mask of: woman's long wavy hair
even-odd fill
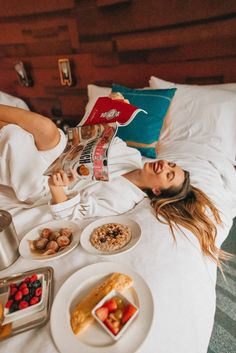
[[[172,234],[175,240],[174,228],[181,228],[178,226],[182,226],[191,231],[196,236],[199,241],[203,254],[209,257],[221,267],[221,263],[220,260],[228,257],[227,253],[217,247],[215,243],[217,232],[216,224],[221,224],[221,219],[218,211],[206,194],[199,189],[191,185],[190,182],[189,172],[185,171],[185,179],[180,188],[172,187],[168,189],[162,190],[160,195],[156,196],[151,190],[145,190],[151,200],[151,204],[156,214],[157,219],[161,222],[169,225]],[[206,214],[210,212],[212,214],[214,221]]]

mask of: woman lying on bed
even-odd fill
[[[69,177],[61,171],[49,178],[43,175],[44,170],[65,150],[66,138],[62,131],[59,131],[51,120],[38,114],[17,108],[0,105],[0,184],[14,191],[15,198],[23,204],[39,205],[49,201],[50,190],[51,196],[49,206],[55,218],[78,219],[99,216],[105,216],[121,214],[131,209],[148,195],[151,200],[151,204],[159,221],[168,223],[172,233],[175,225],[184,227],[192,231],[199,240],[203,253],[211,258],[219,264],[218,257],[224,254],[215,246],[216,228],[215,224],[221,223],[218,211],[206,195],[200,190],[190,185],[189,174],[173,162],[161,160],[146,162],[143,167],[140,153],[135,149],[128,147],[120,138],[115,138],[109,150],[109,182],[77,180],[74,173]],[[210,212],[213,216],[214,222],[207,216]]]

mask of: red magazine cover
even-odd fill
[[[101,97],[97,99],[91,111],[92,112],[87,113],[82,120],[79,125],[92,125],[101,123],[103,124],[116,122],[118,126],[121,125],[128,125],[140,111],[146,113],[145,111],[137,107],[130,104],[126,103],[122,100],[112,99],[108,97]]]
[[[109,147],[116,134],[117,129],[119,125],[126,125],[131,122],[136,115],[143,110],[119,100],[112,99],[108,97],[100,97],[96,102],[90,113],[84,116],[81,122],[78,126],[67,130],[67,144],[65,149],[61,155],[50,165],[44,173],[44,175],[50,176],[55,172],[62,169],[69,174],[71,169],[76,171],[78,179],[92,179],[105,181],[109,180],[108,159],[108,155]]]

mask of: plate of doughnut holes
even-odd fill
[[[71,251],[79,244],[80,236],[81,231],[77,224],[71,221],[60,220],[58,221],[53,221],[37,226],[29,231],[23,238],[20,243],[19,247],[19,251],[22,257],[29,259],[45,261],[51,259],[55,259],[69,253]]]

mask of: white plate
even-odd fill
[[[74,249],[78,245],[81,231],[77,224],[71,221],[58,220],[42,224],[34,228],[25,235],[21,241],[19,247],[19,252],[22,257],[29,259],[35,260],[46,261],[56,259],[68,253]],[[44,228],[49,228],[53,230],[57,230],[61,228],[71,228],[73,232],[71,244],[61,251],[54,254],[45,256],[38,254],[33,253],[30,249],[29,240],[34,240],[39,238],[40,232]]]
[[[50,321],[51,331],[53,339],[58,349],[62,353],[86,353],[133,353],[141,346],[148,334],[152,324],[154,312],[154,305],[152,295],[148,286],[142,277],[137,273],[125,265],[112,262],[103,262],[87,266],[76,272],[69,278],[65,282],[60,289],[53,303]],[[103,278],[114,272],[118,272],[126,274],[132,277],[134,281],[134,286],[124,292],[124,295],[139,308],[139,315],[129,328],[123,337],[117,342],[112,339],[99,325],[95,320],[84,332],[76,336],[71,329],[70,320],[70,313],[83,296],[87,293]]]
[[[81,235],[80,242],[81,246],[88,252],[95,255],[112,256],[129,251],[137,245],[141,238],[141,229],[138,223],[131,219],[124,216],[115,216],[111,217],[106,217],[95,221],[88,225],[83,231]],[[128,226],[131,230],[131,238],[129,242],[125,246],[120,249],[109,252],[104,252],[97,249],[92,245],[90,241],[90,237],[94,229],[108,223],[119,223]]]

